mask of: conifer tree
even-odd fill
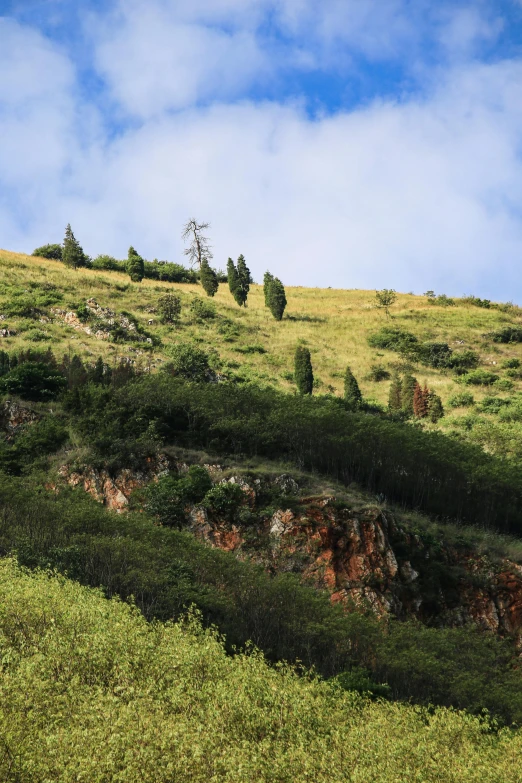
[[[441,399],[438,395],[431,391],[428,404],[428,416],[431,422],[435,423],[444,416],[444,411]]]
[[[416,418],[425,418],[427,415],[427,401],[425,393],[417,381],[414,388],[413,407],[413,413]]]
[[[267,271],[264,275],[263,282],[263,286],[265,306],[269,308],[269,295],[270,287],[274,279],[273,275]]]
[[[237,302],[237,292],[239,284],[238,274],[232,258],[229,257],[227,263],[227,277],[228,281],[229,289],[235,301]]]
[[[70,224],[68,224],[65,231],[65,235],[63,244],[62,257],[63,262],[68,266],[75,269],[86,265],[86,257],[81,246],[76,239],[72,231]]]
[[[128,258],[126,268],[132,282],[141,282],[144,276],[144,263],[143,259],[131,245],[128,252]]]
[[[238,288],[238,296],[236,299],[241,306],[246,306],[246,304],[252,278],[243,255],[240,255],[238,259],[237,266]]]
[[[362,405],[362,396],[356,379],[348,365],[345,372],[344,383],[344,399],[347,404],[347,407],[351,410],[357,410]]]
[[[269,285],[268,296],[268,306],[274,318],[279,321],[282,319],[287,302],[284,286],[278,278],[274,278]]]
[[[398,373],[395,373],[392,379],[389,394],[389,409],[393,411],[397,411],[401,410],[402,406],[402,384],[401,379]]]
[[[211,268],[206,259],[203,258],[200,269],[200,281],[203,288],[209,297],[213,297],[218,290],[219,284],[215,271]]]
[[[314,377],[311,360],[310,351],[306,348],[302,346],[298,346],[295,353],[294,364],[294,374],[295,380],[298,390],[301,395],[312,395]]]
[[[410,374],[405,374],[402,381],[401,390],[401,397],[402,409],[406,415],[411,416],[414,412],[414,406],[413,406],[415,386],[417,384],[417,380]]]

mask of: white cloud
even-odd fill
[[[452,67],[429,96],[399,103],[383,102],[313,121],[297,105],[222,103],[143,118],[141,126],[127,129],[113,139],[101,137],[96,125],[80,145],[78,127],[85,127],[86,107],[78,114],[72,65],[31,31],[17,29],[15,43],[24,53],[16,91],[8,91],[2,116],[2,140],[14,153],[0,159],[0,182],[24,182],[15,199],[0,203],[1,245],[28,250],[43,242],[59,240],[69,220],[88,253],[108,252],[121,257],[132,243],[144,256],[182,260],[181,225],[190,214],[211,222],[216,265],[224,266],[227,257],[244,253],[258,280],[268,267],[289,284],[377,287],[422,291],[431,288],[457,294],[472,291],[481,295],[522,299],[518,270],[522,247],[522,167],[520,152],[522,135],[521,62]],[[20,108],[12,96],[25,95],[22,105],[26,128],[16,124]],[[48,76],[35,88],[35,67]],[[45,133],[43,145],[38,146],[38,134]]]

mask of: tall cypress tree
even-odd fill
[[[310,351],[306,348],[302,346],[298,346],[295,353],[294,362],[294,374],[295,380],[298,390],[301,395],[312,395],[314,377],[311,360]]]
[[[405,374],[403,378],[401,390],[401,395],[402,409],[406,415],[411,416],[414,412],[413,404],[415,387],[417,380],[410,374]]]
[[[232,295],[235,301],[237,302],[237,292],[239,284],[238,274],[232,258],[229,257],[227,263],[227,276],[229,288]]]
[[[268,295],[268,306],[274,318],[279,321],[282,319],[287,302],[284,286],[278,278],[274,278],[269,286]]]
[[[397,411],[401,410],[402,406],[402,384],[400,376],[398,373],[395,373],[392,379],[389,394],[389,409],[392,411]]]
[[[144,276],[144,263],[143,259],[131,245],[128,252],[128,258],[126,266],[127,272],[133,282],[141,282]]]
[[[62,261],[68,266],[75,269],[86,265],[86,257],[81,246],[76,239],[72,231],[70,224],[67,224],[63,245],[62,256]]]
[[[265,306],[269,308],[269,295],[270,287],[274,279],[273,275],[270,272],[266,271],[264,275],[263,282],[263,286]]]
[[[240,255],[237,262],[238,290],[239,297],[242,301],[235,300],[241,305],[246,306],[246,304],[252,278],[243,255]]]
[[[203,259],[200,270],[200,281],[203,288],[209,297],[213,297],[218,290],[219,284],[216,273],[210,266],[207,260]]]
[[[427,396],[417,381],[414,388],[413,407],[413,413],[416,418],[425,418],[427,414]]]
[[[362,405],[362,396],[356,379],[348,365],[345,372],[344,383],[344,399],[350,410],[357,410]]]
[[[428,416],[431,421],[435,423],[444,416],[444,410],[442,404],[441,398],[435,393],[431,391],[428,403]]]

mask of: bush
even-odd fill
[[[499,376],[493,373],[483,369],[477,369],[459,377],[460,382],[471,385],[481,385],[490,386],[499,380]]]
[[[216,305],[212,302],[203,300],[198,296],[191,301],[189,308],[194,317],[200,320],[213,320],[216,316]]]
[[[478,307],[488,309],[492,308],[492,304],[490,300],[484,299],[470,295],[470,296],[463,297],[460,301],[461,304],[464,304]]]
[[[32,256],[40,257],[48,259],[62,260],[62,246],[59,244],[48,244],[37,248],[33,251]]]
[[[455,306],[455,301],[451,298],[444,294],[440,294],[440,295],[428,297],[428,301],[430,305],[449,306]]]
[[[191,466],[185,476],[181,477],[169,475],[160,477],[158,481],[149,485],[143,493],[145,510],[160,521],[164,526],[181,528],[186,522],[186,507],[188,503],[200,503],[212,487],[212,482],[207,470],[199,466]]]
[[[502,398],[496,397],[485,397],[479,404],[478,408],[481,412],[494,414],[498,414],[501,409],[502,408],[510,405],[510,401]]]
[[[211,375],[211,371],[209,363],[209,357],[206,352],[189,343],[179,343],[169,348],[169,353],[171,360],[165,367],[165,371],[172,375],[176,375],[191,381],[207,381]]]
[[[446,366],[447,367],[455,371],[457,375],[462,375],[468,370],[477,368],[479,363],[479,357],[472,349],[459,352],[453,352],[448,358]]]
[[[394,350],[398,352],[407,352],[418,346],[418,339],[412,334],[399,328],[389,327],[382,327],[379,332],[373,334],[368,337],[368,344],[373,348]]]
[[[233,518],[235,513],[244,502],[245,495],[241,487],[234,483],[229,482],[225,482],[214,487],[207,492],[203,501],[203,505],[211,511],[225,516],[229,519]]]
[[[522,342],[522,327],[512,326],[507,326],[503,328],[486,334],[483,336],[490,339],[494,342],[507,344],[510,343],[518,343]]]
[[[510,358],[506,360],[505,360],[501,363],[501,367],[504,369],[519,369],[521,365],[520,359],[516,358]]]
[[[11,395],[18,395],[25,399],[34,401],[54,399],[65,387],[67,382],[60,372],[47,364],[36,362],[24,362],[8,372],[0,381],[0,390]]]
[[[121,272],[126,272],[126,262],[107,255],[98,255],[92,262],[92,268],[98,270],[116,271]]]
[[[179,319],[181,311],[181,299],[179,295],[175,294],[166,294],[159,298],[157,308],[161,321],[165,323],[176,323]]]
[[[391,376],[390,372],[381,364],[372,364],[370,367],[370,371],[366,377],[368,381],[379,382],[386,380],[388,380]]]
[[[447,343],[431,342],[425,342],[415,347],[414,353],[421,362],[431,367],[440,369],[448,367],[452,357],[452,351]]]
[[[454,395],[447,400],[447,405],[452,408],[473,406],[475,403],[473,395],[469,392],[462,392]]]
[[[511,391],[514,387],[513,381],[508,378],[501,378],[496,380],[494,384],[495,388],[500,391]]]

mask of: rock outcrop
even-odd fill
[[[0,406],[0,431],[3,432],[5,437],[9,441],[16,435],[20,428],[33,423],[39,418],[37,414],[28,408],[21,405],[18,402],[7,400]]]

